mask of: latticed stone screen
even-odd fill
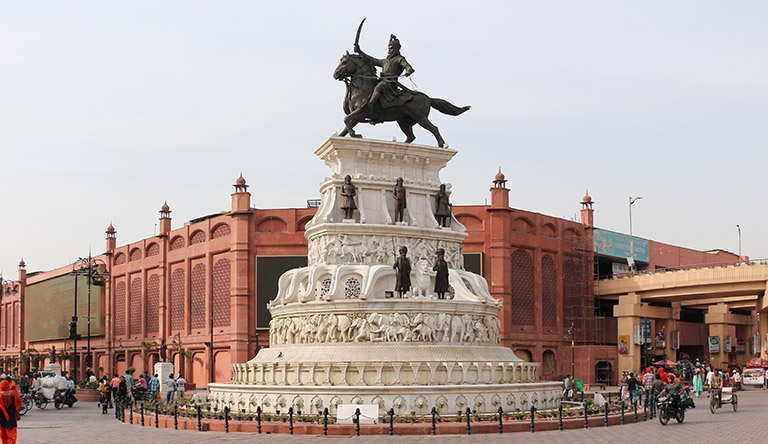
[[[176,236],[172,241],[170,246],[170,250],[175,250],[179,249],[184,248],[185,244],[184,238],[180,236]]]
[[[534,308],[533,261],[529,252],[519,249],[513,252],[511,257],[512,267],[511,297],[512,307],[512,323],[515,325],[534,325]]]
[[[184,282],[185,278],[185,272],[181,269],[177,269],[172,273],[171,280],[171,299],[171,329],[175,331],[182,330],[184,326],[184,300],[185,286]]]
[[[215,262],[212,273],[213,285],[213,308],[214,316],[213,323],[214,327],[229,327],[231,322],[230,299],[231,289],[230,277],[231,275],[229,259],[221,259]]]
[[[147,252],[146,256],[148,257],[155,256],[159,254],[159,245],[155,243],[152,243],[147,250]]]
[[[205,301],[206,303],[205,290],[206,266],[203,264],[198,264],[193,267],[191,272],[190,293],[190,305],[191,329],[205,329]]]
[[[556,270],[554,261],[551,255],[545,254],[542,258],[542,320],[543,326],[552,327],[556,326],[557,320],[557,293]]]
[[[190,245],[192,245],[202,243],[206,241],[206,237],[205,233],[201,231],[196,231],[192,236],[190,240]]]
[[[131,249],[129,261],[130,260],[131,261],[140,260],[142,257],[142,253],[140,249],[136,248],[132,250]]]
[[[126,263],[126,258],[125,254],[121,253],[118,253],[115,257],[114,265],[121,265]]]
[[[212,239],[220,238],[228,236],[231,234],[231,229],[229,225],[225,224],[221,224],[216,227],[215,228],[211,236]]]
[[[125,308],[126,302],[126,282],[121,281],[116,284],[114,293],[115,297],[115,332],[116,336],[125,336],[126,332],[126,321],[125,323],[126,312]]]
[[[130,324],[129,335],[141,335],[142,307],[142,280],[140,277],[136,277],[131,281],[130,292]]]
[[[151,274],[147,281],[146,313],[147,333],[151,334],[154,333],[159,333],[159,292],[160,280],[158,274]]]

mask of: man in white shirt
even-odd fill
[[[170,404],[174,402],[174,397],[176,390],[177,386],[176,381],[171,373],[168,378],[163,382],[167,388],[167,395],[166,402]]]

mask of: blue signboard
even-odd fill
[[[600,255],[617,258],[625,259],[630,257],[630,236],[625,234],[602,229],[595,229],[593,238],[595,252]],[[649,249],[647,240],[633,236],[632,241],[634,248],[634,257],[635,261],[649,263]]]

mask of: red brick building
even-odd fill
[[[303,227],[314,215],[316,209],[253,209],[245,180],[241,177],[235,182],[231,212],[203,217],[185,223],[182,227],[171,231],[171,210],[166,203],[161,207],[159,235],[117,247],[117,232],[111,225],[106,232],[106,251],[97,257],[110,273],[104,288],[92,287],[90,361],[96,373],[122,373],[128,366],[144,372],[159,361],[158,345],[165,339],[169,357],[188,380],[198,386],[230,379],[230,363],[248,361],[259,347],[268,346],[269,313],[265,304],[275,296],[280,273],[306,264],[307,243]],[[593,243],[594,220],[591,197],[582,199],[582,220],[578,222],[511,208],[504,174],[498,173],[490,190],[492,204],[481,206],[453,206],[454,215],[467,229],[464,251],[466,267],[486,277],[492,295],[502,300],[502,344],[512,348],[522,359],[542,362],[543,378],[552,379],[573,373],[589,382],[616,377],[616,321],[592,295],[597,267]],[[28,274],[22,262],[18,280],[7,286],[0,313],[0,356],[5,368],[41,367],[50,360],[50,348],[54,346],[66,359],[74,354],[72,340],[65,339],[75,290],[72,264],[51,271]],[[675,266],[715,256],[652,242],[653,266]],[[82,279],[78,285],[79,333],[85,335],[88,309]],[[80,374],[86,367],[86,338],[77,341]],[[65,359],[65,369],[72,364]]]

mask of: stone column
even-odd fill
[[[234,363],[245,362],[249,360],[248,346],[249,342],[250,320],[254,315],[249,309],[250,294],[249,289],[249,271],[253,265],[249,262],[250,252],[250,222],[251,218],[250,203],[251,194],[247,190],[248,186],[241,174],[234,185],[235,191],[232,195],[231,230],[231,264],[231,327],[230,362]]]
[[[623,371],[632,372],[637,372],[640,368],[642,357],[642,345],[634,345],[634,329],[636,325],[640,325],[641,318],[658,319],[671,326],[676,326],[676,321],[679,317],[679,311],[671,308],[651,306],[643,302],[639,294],[633,292],[619,297],[619,304],[614,307],[614,316],[618,318],[618,336],[628,336],[628,354],[618,353],[618,372],[619,376]],[[671,343],[667,337],[668,354],[671,349]],[[669,353],[667,357],[673,357]]]
[[[731,314],[727,304],[723,303],[719,303],[708,307],[708,311],[705,317],[705,321],[709,326],[709,336],[718,336],[720,343],[720,352],[710,354],[710,361],[716,367],[721,367],[722,362],[728,361],[728,353],[724,348],[725,336],[729,335],[729,325],[746,326],[752,326],[754,322],[752,316],[747,315]]]

